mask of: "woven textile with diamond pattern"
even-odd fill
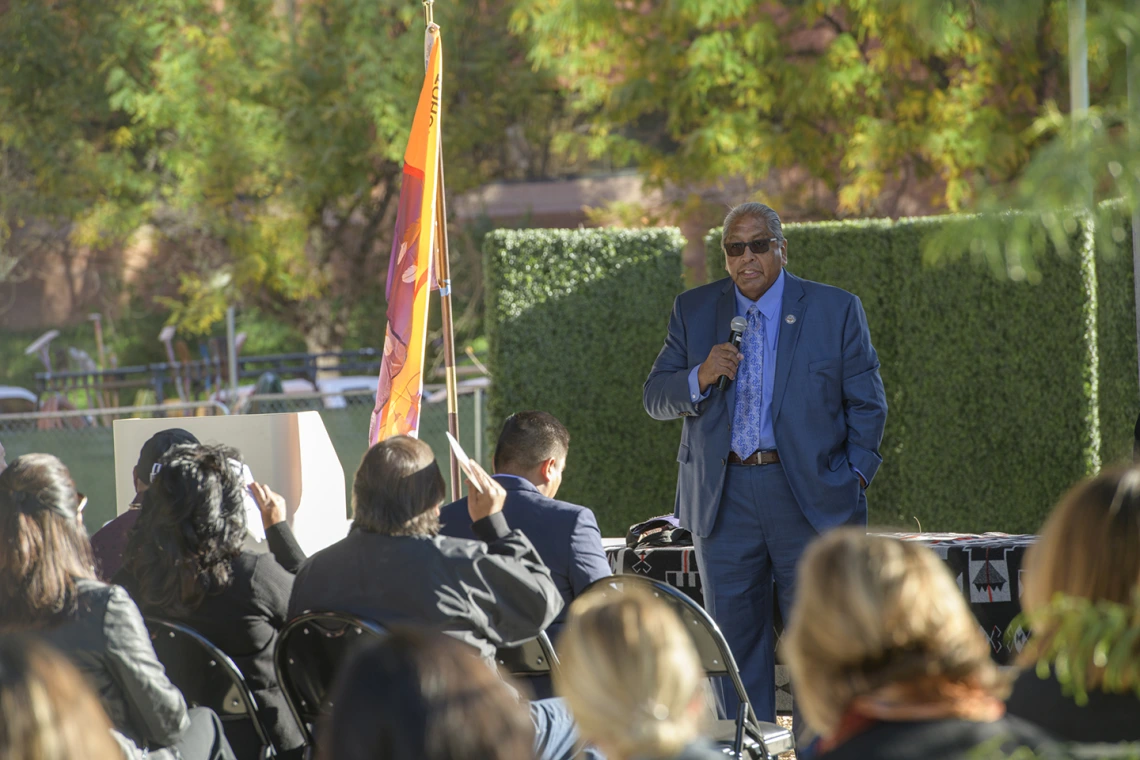
[[[1000,664],[1011,664],[1025,643],[1026,633],[1019,629],[1007,645],[1006,630],[1021,611],[1020,601],[1022,562],[1026,550],[1037,537],[1030,535],[987,534],[893,533],[883,535],[926,544],[944,560],[955,577],[992,649],[993,658]],[[696,559],[692,547],[671,547],[640,549],[610,546],[606,554],[615,573],[639,574],[669,583],[703,604]]]

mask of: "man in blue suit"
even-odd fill
[[[675,513],[682,525],[692,530],[706,607],[722,629],[740,667],[747,691],[760,721],[775,719],[773,589],[785,621],[794,597],[796,564],[808,542],[834,526],[867,524],[866,490],[881,463],[879,449],[886,417],[886,400],[862,305],[857,297],[837,288],[797,278],[784,270],[788,252],[778,213],[761,203],[745,203],[731,210],[725,219],[722,238],[729,278],[683,292],[675,301],[666,340],[644,386],[644,409],[657,420],[683,419]],[[730,341],[731,321],[742,316],[746,324],[739,350]],[[736,716],[736,695],[724,695],[726,714]],[[717,388],[721,376],[728,378],[724,391]]]
[[[555,638],[565,618],[566,610],[577,595],[596,579],[611,576],[611,570],[602,546],[600,531],[593,512],[588,508],[555,499],[565,471],[570,438],[567,429],[553,415],[539,411],[523,411],[510,416],[505,422],[494,452],[494,478],[508,491],[502,513],[511,527],[521,530],[532,543],[551,572],[552,577],[566,604],[549,629],[550,638]],[[442,535],[474,539],[465,498],[441,508]]]

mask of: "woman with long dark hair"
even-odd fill
[[[284,521],[283,500],[257,483],[251,487],[262,506],[275,501],[281,518],[265,527],[271,554],[243,549],[247,533],[243,494],[246,487],[236,451],[219,446],[181,445],[167,452],[143,497],[140,517],[127,545],[123,570],[116,576],[147,615],[175,620],[194,628],[233,659],[246,678],[258,701],[260,713],[279,752],[297,751],[304,742],[276,680],[272,657],[279,630],[284,626],[294,576],[289,572],[305,558]],[[231,733],[229,738],[240,755],[255,747],[256,736]]]
[[[180,691],[167,679],[154,651],[141,614],[123,589],[96,581],[90,547],[78,515],[79,498],[67,468],[55,456],[31,453],[17,458],[0,475],[0,631],[29,631],[38,633],[71,659],[95,689],[115,728],[137,746],[139,756],[196,758],[233,758],[216,714],[201,708],[188,711]]]

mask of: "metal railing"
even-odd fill
[[[187,394],[224,392],[228,386],[228,362],[221,356],[182,362],[164,362],[93,371],[71,371],[41,372],[36,374],[36,390],[39,395],[58,393],[114,394],[120,391],[136,390],[151,390],[158,402],[162,403],[169,388],[182,386]],[[255,380],[268,371],[284,378],[304,378],[315,383],[319,373],[330,371],[346,375],[361,374],[378,375],[382,354],[371,347],[358,350],[312,354],[297,353],[239,357],[237,361],[239,380]]]
[[[192,410],[215,412],[212,416],[231,414],[229,408],[221,402],[213,400],[177,402],[161,404],[103,408],[5,414],[0,414],[0,431],[19,426],[20,423],[36,423],[36,429],[49,429],[65,427],[73,428],[102,424],[107,427],[114,418],[177,417],[203,415],[187,415],[174,413]],[[81,420],[84,424],[79,425],[49,424],[66,420]]]

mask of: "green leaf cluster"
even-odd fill
[[[682,288],[680,256],[686,242],[677,228],[650,229],[496,230],[485,237],[486,323],[492,379],[487,430],[495,437],[507,415],[532,408],[552,413],[566,425],[572,435],[566,475],[559,497],[594,508],[604,535],[623,535],[631,524],[672,510],[675,479],[674,455],[681,425],[654,421],[643,412],[641,387],[661,344],[673,300]]]
[[[1023,613],[1011,626],[1011,631],[1020,626],[1035,631],[1027,651],[1035,662],[1038,676],[1044,679],[1055,675],[1065,692],[1081,705],[1088,704],[1088,691],[1093,688],[1108,693],[1134,693],[1140,696],[1140,591],[1131,603],[1125,604],[1058,594],[1047,606],[1032,613]]]
[[[591,117],[590,126],[565,144],[589,155],[633,162],[659,181],[711,183],[739,177],[754,186],[776,170],[798,171],[779,205],[806,200],[815,181],[837,195],[839,213],[891,212],[893,196],[911,187],[955,211],[976,198],[976,180],[1004,183],[1025,163],[1035,139],[1026,131],[1056,91],[1064,39],[1064,3],[1040,2],[1029,23],[1012,23],[1010,16],[981,3],[926,2],[919,13],[900,0],[825,0],[765,4],[735,0],[695,0],[642,4],[615,3],[604,0],[519,0],[513,28],[530,36],[532,64],[556,73],[574,96],[574,106]]]

